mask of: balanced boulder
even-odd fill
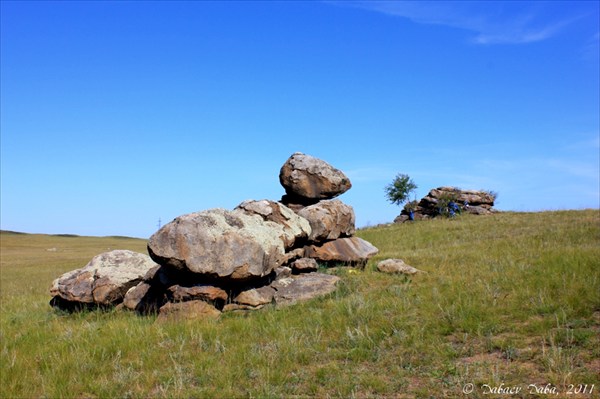
[[[347,176],[341,171],[335,168],[326,162],[312,156],[298,152],[295,153],[285,162],[280,171],[279,179],[286,192],[289,197],[307,200],[312,200],[331,199],[345,192],[351,188],[351,183]]]

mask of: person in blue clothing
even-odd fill
[[[454,201],[450,201],[448,204],[448,208],[449,216],[453,218],[458,210],[458,206]]]

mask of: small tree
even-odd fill
[[[413,191],[417,189],[417,185],[414,182],[408,175],[404,174],[397,174],[393,182],[385,187],[385,191],[387,199],[393,204],[400,205],[405,202],[409,200],[410,195]]]

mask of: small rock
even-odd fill
[[[289,267],[285,266],[281,266],[276,269],[275,270],[275,280],[291,277],[292,273],[292,269]]]
[[[218,287],[207,285],[200,285],[189,287],[185,287],[178,285],[174,285],[168,288],[167,293],[170,300],[174,302],[182,302],[196,300],[202,300],[210,303],[218,307],[222,307],[229,297],[226,291]]]
[[[292,270],[295,274],[299,273],[313,272],[318,270],[318,264],[316,260],[312,258],[302,258],[294,261],[291,265]]]
[[[252,307],[256,307],[272,303],[275,293],[275,289],[269,286],[262,286],[264,287],[250,289],[242,292],[234,298],[234,302],[241,305],[247,305]]]
[[[377,265],[377,270],[381,272],[388,273],[397,273],[411,275],[418,273],[420,270],[408,265],[401,259],[385,259],[387,260],[380,261]]]
[[[221,312],[213,306],[202,300],[195,300],[191,301],[174,303],[172,302],[168,302],[160,308],[157,320],[161,321],[170,320],[184,320],[209,319],[214,319],[220,316]]]
[[[135,311],[144,314],[157,312],[161,306],[165,304],[167,300],[166,296],[147,282],[141,282],[136,286],[129,289],[125,295],[123,302],[123,306],[127,309]]]

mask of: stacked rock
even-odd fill
[[[350,181],[344,173],[325,162],[312,156],[299,153],[294,153],[282,166],[279,177],[280,181],[287,193],[282,197],[281,202],[297,212],[297,214],[309,222],[311,229],[308,239],[309,243],[304,249],[304,256],[325,263],[346,263],[364,265],[368,259],[379,251],[366,241],[354,236],[355,230],[355,215],[352,207],[334,198],[349,190],[352,186]]]
[[[350,180],[340,171],[323,161],[301,153],[294,153],[281,168],[280,180],[287,193],[280,202],[269,200],[246,200],[232,210],[212,209],[179,216],[152,235],[148,242],[148,256],[140,254],[147,262],[133,273],[128,281],[124,281],[108,305],[117,305],[143,313],[158,312],[159,318],[172,317],[196,318],[217,316],[223,311],[257,309],[272,303],[284,305],[334,292],[339,277],[317,272],[318,264],[364,265],[378,250],[369,243],[355,236],[355,218],[353,208],[334,198],[351,188]],[[78,296],[72,291],[82,291],[81,284],[74,284],[73,280],[85,280],[87,289],[91,292],[95,290],[96,276],[109,274],[120,268],[110,264],[100,272],[95,269],[90,276],[89,266],[67,273],[55,280],[51,293],[54,297],[50,304],[64,309],[75,308],[82,297],[89,304],[101,304],[94,300],[94,295]],[[128,268],[124,261],[117,265],[124,269]],[[100,256],[110,257],[111,252]]]

